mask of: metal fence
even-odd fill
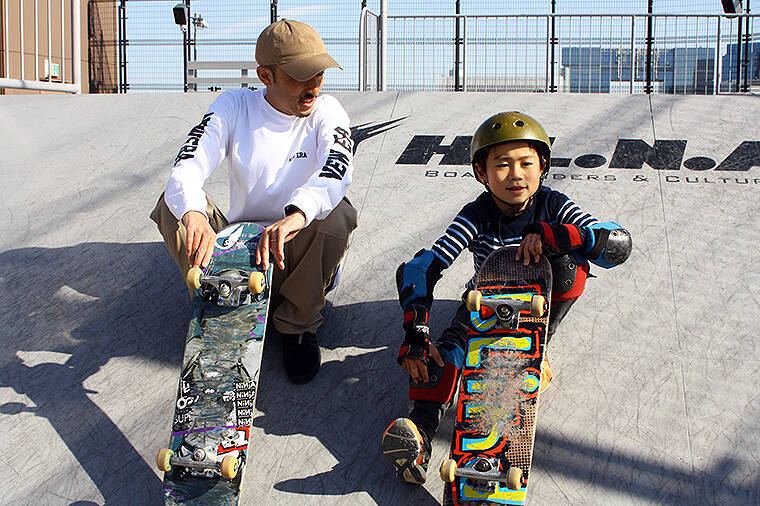
[[[200,62],[249,62],[254,60],[256,38],[273,19],[289,18],[308,22],[319,31],[330,53],[344,68],[344,72],[332,72],[328,81],[330,90],[356,90],[359,61],[357,47],[359,38],[358,21],[361,11],[361,2],[355,1],[347,6],[333,2],[329,5],[292,0],[265,1],[177,0],[120,0],[124,5],[125,29],[122,39],[129,77],[122,86],[132,92],[181,91],[185,89],[184,60]],[[205,84],[189,87],[201,91],[238,87],[228,81],[241,74],[241,69],[195,69],[195,77],[203,80]],[[172,8],[179,3],[189,6],[189,22],[183,31],[174,21]],[[214,78],[218,78],[219,82],[210,82]]]
[[[753,15],[720,15],[721,0],[538,0],[531,2],[494,2],[490,0],[384,0],[387,18],[383,45],[379,12],[381,0],[325,0],[318,2],[289,0],[89,0],[118,4],[118,91],[123,92],[210,90],[239,87],[244,70],[209,63],[253,61],[256,37],[273,19],[289,18],[308,22],[320,32],[328,49],[345,71],[329,70],[324,90],[436,90],[702,94],[751,91],[760,85],[760,47],[756,46]],[[189,21],[183,31],[174,21],[171,9],[179,3],[187,5]],[[668,10],[676,8],[691,14],[670,15]]]
[[[361,90],[570,92],[575,93],[640,93],[707,94],[760,90],[760,43],[755,28],[755,16],[647,14],[638,15],[545,14],[541,15],[477,15],[387,16],[385,45],[380,30],[368,30],[359,47],[378,47],[381,62],[365,57],[361,63],[360,77],[374,75],[360,80]],[[377,13],[365,10],[361,24],[383,24]]]

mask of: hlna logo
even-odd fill
[[[687,140],[655,140],[653,146],[641,139],[619,139],[608,165],[608,169],[642,169],[645,163],[655,170],[680,170],[681,166],[692,171],[704,171],[712,169],[716,171],[748,171],[754,166],[760,166],[760,141],[742,141],[719,165],[714,159],[703,156],[696,156],[683,160]],[[427,165],[434,154],[443,154],[438,165],[469,165],[471,136],[457,136],[450,145],[442,145],[444,135],[415,135],[397,160],[396,165]],[[568,168],[573,161],[577,167],[591,169],[604,166],[609,161],[603,155],[591,153],[579,156],[574,159],[552,156],[552,167]],[[549,138],[553,144],[555,137]]]

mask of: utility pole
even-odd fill
[[[460,59],[462,41],[461,36],[461,20],[458,16],[455,21],[455,46],[454,79],[454,91],[462,91],[462,84],[460,81],[460,77],[461,57]],[[455,14],[461,14],[461,4],[460,0],[455,0]]]
[[[557,92],[557,87],[555,83],[555,69],[556,65],[555,56],[555,50],[557,42],[555,27],[556,1],[557,0],[551,0],[551,24],[550,31],[551,29],[550,40],[550,84],[549,91],[552,93]]]
[[[646,43],[646,75],[645,94],[651,94],[653,88],[652,83],[652,50],[653,28],[653,0],[648,0],[647,36]]]

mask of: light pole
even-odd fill
[[[173,8],[173,14],[175,23],[179,26],[183,36],[183,76],[184,92],[188,91],[187,73],[188,53],[188,36],[187,29],[189,14],[189,0],[185,0],[184,2],[176,4]]]
[[[193,52],[193,61],[197,61],[197,46],[196,42],[197,38],[197,32],[198,28],[204,29],[209,27],[208,23],[204,20],[200,14],[197,13],[189,19],[193,27],[193,31],[192,40],[189,42],[192,44]],[[197,92],[197,84],[193,83],[193,90]],[[197,78],[197,70],[193,70],[193,76]]]

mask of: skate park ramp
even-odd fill
[[[591,267],[595,276],[556,334],[548,352],[556,377],[541,400],[529,494],[530,504],[760,504],[760,399],[757,383],[760,360],[760,254],[760,139],[757,128],[760,103],[753,95],[716,97],[359,92],[336,94],[350,114],[357,146],[354,181],[348,195],[360,214],[339,287],[330,294],[320,338],[323,366],[316,379],[302,387],[289,383],[282,368],[280,342],[267,341],[242,504],[436,504],[444,489],[436,469],[447,455],[453,414],[450,410],[435,441],[428,482],[421,488],[396,481],[380,450],[380,436],[394,418],[407,415],[407,378],[394,359],[403,336],[394,280],[395,266],[432,244],[463,205],[481,192],[466,163],[466,139],[484,118],[500,110],[522,110],[540,120],[554,139],[555,165],[546,182],[601,220],[621,223],[632,233],[634,249],[628,263],[611,270]],[[0,445],[3,504],[156,504],[162,501],[161,473],[155,467],[155,453],[167,444],[190,306],[185,286],[148,216],[164,186],[175,154],[215,94],[0,97],[1,188],[0,285]],[[437,284],[431,322],[434,338],[447,326],[472,267],[471,255],[465,252]],[[222,165],[205,185],[209,194],[227,210],[227,170]]]

